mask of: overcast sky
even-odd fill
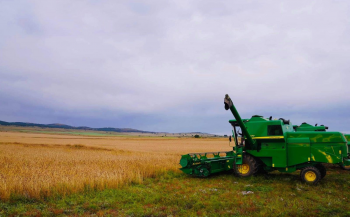
[[[350,1],[181,1],[124,1],[120,0],[94,1],[49,1],[28,1],[0,0],[0,120],[13,122],[18,121],[40,123],[61,123],[76,126],[105,127],[129,127],[142,130],[176,132],[198,131],[212,133],[228,134],[231,130],[228,120],[233,118],[232,114],[224,109],[223,99],[226,93],[230,95],[243,119],[256,114],[291,119],[293,124],[300,124],[305,121],[311,124],[325,124],[333,131],[350,132]]]

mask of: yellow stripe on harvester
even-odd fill
[[[269,136],[265,137],[253,137],[253,139],[282,139],[285,137],[283,136]]]

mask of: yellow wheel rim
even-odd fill
[[[343,166],[346,170],[350,169],[350,166]]]
[[[250,166],[247,164],[241,164],[243,165],[238,165],[238,170],[240,174],[247,174],[250,170]]]
[[[305,173],[305,177],[306,181],[311,182],[315,181],[316,179],[316,175],[313,171],[309,171]]]

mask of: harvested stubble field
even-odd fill
[[[82,136],[4,132],[0,132],[0,196],[0,216],[89,216],[93,215],[102,216],[350,216],[350,172],[342,170],[336,165],[327,165],[327,176],[315,187],[300,182],[299,172],[288,174],[273,172],[265,176],[238,178],[229,173],[214,175],[207,178],[194,178],[178,171],[178,164],[181,154],[192,152],[205,152],[223,150],[230,150],[227,139],[219,138],[208,139],[114,136]]]
[[[89,189],[101,190],[107,188],[116,188],[122,185],[132,183],[141,183],[146,178],[155,176],[166,171],[176,171],[181,154],[190,152],[224,150],[229,150],[227,139],[204,139],[182,138],[181,139],[140,137],[98,137],[36,134],[24,133],[0,132],[0,198],[4,200],[16,197],[22,197],[40,199],[54,195],[64,195],[74,192],[79,192]]]

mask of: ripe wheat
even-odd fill
[[[218,139],[207,140],[203,139],[171,139],[123,138],[88,137],[58,136],[18,133],[0,133],[0,199],[5,200],[15,196],[38,199],[57,195],[62,196],[75,192],[80,192],[93,189],[98,190],[108,188],[116,188],[129,183],[142,183],[144,178],[153,177],[160,173],[171,170],[176,172],[179,167],[178,163],[181,155],[190,152],[229,150],[226,140]],[[72,145],[67,145],[67,141],[73,141]]]

